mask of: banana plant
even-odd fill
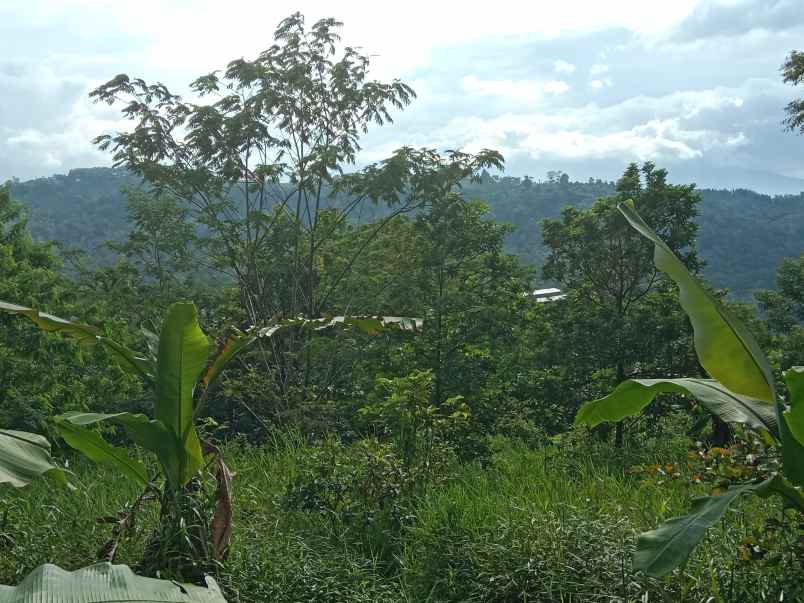
[[[0,303],[0,309],[27,317],[44,330],[62,332],[84,343],[105,345],[123,367],[143,378],[154,390],[154,417],[125,412],[109,413],[70,412],[53,418],[58,431],[68,444],[94,461],[112,466],[146,490],[159,491],[158,481],[150,476],[144,464],[126,448],[111,445],[92,427],[104,422],[120,426],[136,444],[155,455],[164,483],[160,493],[163,523],[185,523],[181,513],[188,508],[187,502],[199,488],[189,483],[199,477],[205,465],[214,466],[219,485],[216,495],[214,516],[195,537],[199,550],[192,555],[222,560],[227,553],[231,528],[230,473],[215,447],[203,447],[195,421],[205,402],[207,393],[226,365],[255,339],[237,331],[212,359],[210,342],[200,327],[196,307],[190,302],[178,302],[168,308],[157,342],[149,352],[138,353],[101,334],[97,328],[63,319],[14,304]],[[187,534],[176,534],[177,539],[188,540]]]
[[[128,369],[140,374],[155,389],[154,418],[128,412],[107,414],[78,412],[70,412],[55,418],[59,432],[68,444],[95,461],[113,465],[130,478],[146,487],[152,482],[142,462],[132,457],[126,449],[112,446],[90,427],[101,422],[109,422],[122,427],[133,441],[156,456],[163,476],[169,490],[177,492],[196,476],[205,464],[201,443],[194,420],[203,403],[196,392],[203,390],[204,395],[215,379],[210,377],[201,383],[207,367],[215,367],[215,376],[219,375],[224,365],[236,356],[230,353],[225,357],[221,354],[210,363],[210,343],[200,327],[196,308],[193,303],[179,302],[169,307],[161,329],[155,356],[148,354],[136,354],[109,340],[100,340],[127,362]]]
[[[389,330],[416,331],[421,327],[422,319],[402,317],[372,316],[333,316],[317,319],[285,319],[247,333],[233,328],[224,344],[211,356],[211,344],[199,326],[196,306],[190,302],[176,302],[169,307],[158,337],[152,334],[153,343],[148,352],[136,352],[106,336],[96,327],[68,320],[27,307],[0,301],[0,310],[28,318],[45,331],[62,333],[84,344],[96,344],[105,346],[124,369],[139,376],[155,390],[154,417],[125,412],[112,413],[69,412],[55,418],[58,430],[67,443],[95,461],[114,466],[126,476],[145,487],[153,484],[142,462],[132,456],[127,449],[112,446],[90,427],[102,422],[112,423],[123,428],[133,442],[156,455],[166,484],[173,491],[181,490],[206,464],[204,451],[194,421],[202,410],[210,389],[229,363],[259,338],[267,338],[289,329],[306,328],[318,331],[335,328],[355,328],[370,335]],[[49,458],[49,446],[34,437],[30,442],[42,449],[37,452],[40,464]]]
[[[168,308],[159,336],[148,332],[149,348],[148,352],[136,352],[106,336],[96,327],[68,320],[30,308],[0,301],[0,310],[28,318],[43,330],[62,333],[84,344],[93,344],[105,346],[124,369],[141,377],[154,391],[154,417],[126,412],[113,413],[69,412],[53,418],[59,433],[69,445],[96,462],[112,466],[146,491],[159,492],[162,509],[161,532],[173,536],[154,540],[195,541],[202,550],[192,554],[220,561],[227,555],[231,531],[231,474],[217,448],[202,441],[196,428],[196,420],[203,409],[209,392],[227,365],[259,338],[268,338],[286,330],[301,328],[318,331],[336,328],[354,328],[370,335],[388,330],[416,331],[422,320],[402,317],[358,316],[332,316],[319,319],[286,319],[244,332],[233,328],[220,349],[214,350],[199,324],[196,306],[189,302],[176,302]],[[191,538],[173,530],[175,525],[192,524],[198,527],[198,508],[186,503],[199,491],[198,478],[206,467],[212,468],[218,483],[214,513],[209,523]],[[161,491],[141,460],[134,456],[129,449],[109,444],[94,428],[102,422],[122,427],[133,442],[156,457],[164,485]],[[40,439],[20,443],[16,437],[16,447],[24,445],[39,465],[27,469],[46,471],[49,455]],[[18,464],[16,480],[24,480],[21,469]],[[170,555],[173,550],[170,545],[162,548]],[[125,517],[119,525],[128,525]],[[2,445],[0,454],[9,447]]]
[[[606,397],[583,404],[576,416],[575,423],[592,427],[607,421],[616,421],[637,414],[663,392],[690,396],[724,421],[741,423],[766,434],[781,451],[783,472],[758,481],[733,484],[720,494],[694,499],[690,514],[669,520],[653,530],[640,535],[634,557],[634,567],[654,576],[666,575],[686,561],[708,528],[721,519],[730,504],[746,495],[779,496],[790,506],[804,513],[804,495],[801,490],[804,485],[804,367],[794,367],[784,374],[789,393],[786,401],[779,396],[768,361],[750,332],[692,275],[670,249],[641,218],[630,201],[618,207],[629,224],[654,244],[654,264],[678,285],[680,303],[694,328],[694,345],[700,363],[712,378],[648,379],[626,380]]]

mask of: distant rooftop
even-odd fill
[[[563,294],[559,288],[546,288],[544,289],[538,289],[529,293],[528,296],[535,299],[538,303],[542,303],[560,300],[565,298],[567,294]]]

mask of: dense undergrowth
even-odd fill
[[[218,577],[231,601],[780,601],[802,600],[804,593],[795,591],[801,569],[788,553],[792,543],[768,543],[768,524],[785,519],[777,505],[761,500],[746,501],[712,532],[685,568],[664,579],[649,578],[630,568],[636,534],[684,511],[691,498],[708,490],[692,481],[700,469],[688,454],[694,442],[670,434],[678,431],[676,423],[619,451],[578,431],[571,432],[560,441],[532,449],[514,440],[492,439],[488,456],[482,463],[443,459],[434,478],[411,489],[392,450],[372,442],[308,444],[289,434],[265,448],[231,442],[225,453],[236,474],[235,529],[231,556]],[[50,562],[77,569],[96,556],[112,531],[111,517],[137,496],[135,488],[106,470],[75,459],[76,490],[58,489],[42,481],[23,491],[5,492],[0,502],[0,583],[15,583],[39,564]],[[155,508],[143,514],[117,559],[136,567],[156,515]],[[654,467],[655,471],[637,471],[636,467]]]

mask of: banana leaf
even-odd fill
[[[44,474],[48,474],[65,483],[66,479],[64,472],[53,463],[50,452],[50,443],[43,437],[39,435],[25,432],[9,430],[0,430],[0,484],[7,483],[14,487],[22,487],[27,485],[34,479]]]
[[[777,396],[771,370],[767,359],[754,338],[744,325],[730,314],[687,270],[685,266],[643,220],[636,211],[631,201],[619,205],[619,209],[629,223],[639,232],[654,244],[654,262],[657,268],[667,274],[679,287],[680,301],[694,328],[694,346],[700,362],[709,374],[733,392],[754,399],[770,403],[777,413],[778,435],[781,447],[785,475],[797,486],[804,486],[804,444],[791,432],[790,417],[786,420],[781,418],[785,410]],[[797,425],[797,413],[792,418],[793,428]]]
[[[111,466],[117,469],[127,477],[143,486],[147,486],[149,482],[149,477],[145,466],[138,460],[132,457],[128,449],[114,446],[105,441],[99,433],[65,420],[58,420],[57,429],[68,445],[81,452],[94,462]]]
[[[764,429],[778,438],[778,422],[775,408],[771,405],[742,396],[730,391],[717,381],[712,379],[680,378],[676,379],[650,379],[628,380],[618,385],[612,393],[600,399],[584,403],[576,414],[575,423],[593,427],[603,422],[615,422],[639,413],[660,393],[675,393],[690,396],[698,401],[711,412],[726,422],[745,424],[755,429]]]
[[[256,336],[242,332],[236,329],[232,329],[233,332],[228,336],[224,344],[215,358],[205,371],[201,381],[204,386],[209,387],[213,384],[220,375],[223,370],[238,354],[246,349],[256,340]]]
[[[157,362],[157,398],[155,406],[155,418],[171,430],[183,449],[179,462],[178,484],[183,486],[204,465],[200,441],[193,422],[194,412],[193,391],[206,366],[210,351],[210,343],[200,327],[195,305],[188,302],[178,302],[170,306],[162,326]]]
[[[154,366],[149,360],[115,341],[107,337],[100,335],[100,330],[96,327],[71,321],[27,307],[7,302],[0,301],[0,311],[26,317],[43,330],[47,332],[60,332],[75,339],[81,344],[101,344],[111,351],[113,355],[125,370],[141,376],[149,382],[153,380],[154,372]]]
[[[423,318],[391,316],[332,316],[321,318],[309,319],[305,318],[287,319],[262,328],[258,332],[258,337],[270,337],[284,329],[298,327],[311,328],[317,331],[327,330],[337,327],[351,327],[368,335],[373,335],[392,330],[414,332],[421,330],[423,323]]]
[[[693,324],[695,349],[701,364],[709,374],[733,392],[772,404],[776,402],[774,383],[771,370],[765,355],[747,328],[730,314],[701,284],[686,268],[670,249],[642,219],[636,211],[631,201],[619,205],[619,209],[631,226],[654,244],[654,262],[657,268],[668,275],[679,287],[681,305]]]
[[[785,374],[785,380],[787,384],[789,393],[789,409],[784,412],[784,416],[790,433],[799,443],[804,444],[804,367],[800,366],[796,366],[788,370]]]
[[[720,520],[729,505],[739,497],[754,491],[761,485],[748,484],[727,489],[723,494],[696,498],[692,503],[692,510],[688,515],[671,519],[653,530],[640,534],[634,556],[634,567],[652,576],[664,576],[687,560],[692,551],[701,540],[706,530]]]
[[[178,440],[173,433],[160,421],[150,419],[144,415],[124,412],[111,414],[78,412],[72,411],[56,417],[55,421],[57,426],[61,431],[67,423],[81,427],[92,425],[102,422],[109,422],[123,427],[129,437],[139,446],[157,455],[166,478],[171,485],[175,487],[180,486],[180,460],[183,455],[182,449]],[[66,439],[67,443],[92,458],[91,454],[97,450],[86,450],[87,445],[94,448],[91,442],[87,443],[80,439]],[[118,465],[120,471],[127,473],[128,469],[124,466]],[[106,462],[116,464],[113,459],[107,457]]]
[[[762,482],[736,485],[718,495],[702,497],[693,500],[691,511],[688,515],[671,519],[654,529],[639,536],[634,557],[634,567],[653,576],[664,576],[685,562],[702,538],[706,530],[720,520],[729,506],[741,496],[755,494],[764,497],[778,495],[800,510],[804,510],[804,495],[786,480],[777,475]]]
[[[95,327],[79,323],[75,323],[65,319],[27,307],[11,303],[0,301],[0,311],[14,314],[26,317],[36,324],[41,329],[48,332],[62,332],[79,340],[92,342],[96,341],[99,330]]]
[[[118,603],[127,602],[150,603],[227,603],[213,578],[207,578],[207,587],[184,585],[175,582],[137,576],[127,566],[101,563],[71,572],[50,564],[43,565],[33,571],[16,587],[0,585],[0,603]]]

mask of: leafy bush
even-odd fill
[[[326,518],[333,535],[342,536],[356,535],[375,551],[388,548],[390,542],[395,541],[403,524],[410,520],[411,504],[406,496],[412,486],[412,480],[394,446],[371,439],[363,439],[347,447],[332,437],[310,451],[296,469],[295,479],[289,484],[283,499],[284,509],[320,514]]]

